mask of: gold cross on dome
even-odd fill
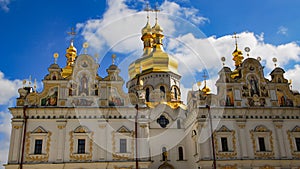
[[[71,36],[72,42],[74,38],[77,33],[76,33],[74,28],[72,26],[71,31],[72,32],[66,32]]]
[[[158,8],[158,3],[156,3],[154,11],[156,14],[156,18],[155,18],[157,22],[158,16],[158,12],[160,12],[160,10]]]
[[[147,12],[147,18],[149,22],[149,12],[152,11],[153,11],[150,7],[149,2],[147,2],[146,5],[145,9],[143,10]]]
[[[206,81],[208,76],[206,75],[206,71],[204,71],[203,76],[202,76],[205,81]]]
[[[237,39],[240,37],[236,35],[238,34],[235,32],[234,31],[234,36],[231,37],[235,39],[235,43],[237,46]]]

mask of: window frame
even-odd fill
[[[70,132],[70,160],[81,161],[85,161],[90,160],[92,159],[93,145],[93,135],[94,133],[89,130],[86,126],[78,126],[75,130],[71,131]],[[78,151],[79,146],[78,144],[78,140],[82,140],[84,139],[85,141],[85,153],[82,153]]]
[[[219,158],[228,159],[235,158],[237,155],[236,142],[235,131],[229,129],[224,125],[217,130],[213,133],[214,135],[214,139],[216,156]],[[227,146],[228,150],[227,151],[223,151],[222,142],[221,138],[226,138],[227,140]]]
[[[263,125],[258,125],[252,130],[250,132],[253,145],[253,151],[256,158],[273,158],[275,154],[274,149],[274,143],[272,133],[273,132]],[[264,138],[265,150],[266,151],[260,151],[259,138]]]
[[[296,138],[299,138],[300,140],[300,128],[299,126],[295,126],[292,130],[289,130],[287,131],[289,143],[290,143],[290,149],[291,153],[294,158],[300,158],[300,152],[297,148]]]
[[[42,126],[39,126],[31,132],[26,132],[25,149],[25,161],[41,162],[45,162],[48,161],[51,142],[51,135],[53,134],[49,131],[45,130]],[[35,154],[35,140],[42,140],[41,153],[39,154]]]

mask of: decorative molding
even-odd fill
[[[65,127],[65,125],[58,125],[57,128],[60,129],[64,129]]]
[[[258,126],[253,130],[250,131],[253,147],[253,151],[255,156],[257,157],[264,158],[270,158],[274,157],[274,147],[273,142],[272,131],[268,130],[265,126],[261,125],[259,126]],[[267,151],[258,151],[257,146],[258,148],[257,141],[257,140],[259,136],[266,138],[266,141],[269,140],[269,146],[266,146]]]
[[[238,127],[242,129],[244,129],[246,125],[244,124],[238,124]]]
[[[93,142],[93,136],[94,132],[90,132],[87,128],[83,126],[80,126],[75,129],[75,130],[70,132],[70,160],[81,161],[85,161],[92,160]],[[83,136],[86,139],[88,144],[89,144],[89,147],[87,147],[89,151],[84,154],[77,154],[74,150],[74,142],[76,138],[74,138],[78,135],[79,135]]]
[[[223,125],[221,128],[213,133],[214,135],[214,140],[215,146],[216,156],[220,158],[233,158],[237,156],[236,143],[235,131],[234,130],[230,130],[225,126]],[[231,141],[232,146],[229,146],[228,144],[228,148],[232,150],[230,150],[226,152],[222,152],[219,148],[220,143],[219,145],[218,143],[219,141],[221,136],[223,136],[227,137],[229,143],[230,139],[232,142]]]
[[[14,125],[13,128],[15,129],[19,129],[23,127],[19,125],[18,125]]]
[[[117,131],[113,131],[112,134],[112,155],[113,159],[118,160],[132,160],[134,157],[135,148],[134,141],[135,133],[134,131],[130,131],[127,127],[123,126],[121,126]],[[128,140],[131,140],[131,144],[130,149],[131,147],[131,152],[123,153],[117,152],[116,147],[117,146],[116,143],[120,138],[124,138]]]
[[[50,146],[51,141],[51,137],[52,133],[50,132],[45,131],[43,128],[39,127],[32,132],[28,132],[26,133],[25,150],[25,160],[29,162],[47,162],[49,158]],[[39,136],[43,138],[43,142],[46,142],[46,147],[44,152],[41,152],[44,154],[33,154],[33,147],[31,147],[35,145],[31,144],[34,140],[32,139],[36,136],[33,135],[35,135]]]
[[[298,126],[295,127],[291,130],[289,130],[287,131],[288,137],[289,142],[292,156],[296,158],[300,158],[300,151],[297,151],[296,148],[295,137],[300,137],[300,127]]]

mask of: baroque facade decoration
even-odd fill
[[[233,70],[226,66],[220,68],[216,94],[211,94],[208,86],[195,91],[189,91],[186,106],[182,101],[180,83],[181,76],[178,71],[178,60],[163,50],[163,30],[156,19],[155,25],[151,28],[149,20],[142,30],[142,39],[144,47],[142,56],[131,63],[128,69],[129,75],[129,80],[126,84],[129,93],[123,91],[124,81],[120,74],[120,70],[114,62],[106,69],[107,74],[104,78],[98,75],[99,65],[96,59],[88,54],[78,54],[72,40],[66,52],[66,64],[63,68],[54,63],[49,66],[48,73],[43,80],[43,91],[38,92],[30,86],[26,86],[18,90],[19,96],[15,107],[9,108],[12,115],[12,128],[9,154],[6,169],[28,168],[79,169],[130,169],[137,168],[164,169],[210,169],[215,162],[215,168],[228,169],[300,169],[300,96],[299,92],[291,90],[290,85],[284,74],[284,69],[277,67],[270,73],[271,79],[266,78],[260,60],[249,57],[245,59],[237,44],[232,56],[236,66]]]

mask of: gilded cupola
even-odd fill
[[[67,61],[66,66],[61,70],[63,70],[62,73],[62,77],[66,78],[67,77],[71,75],[72,73],[73,65],[77,56],[77,50],[74,46],[73,44],[73,40],[71,40],[70,45],[66,50],[66,54],[65,55],[67,59]]]
[[[172,72],[178,74],[178,64],[177,60],[165,52],[164,51],[162,47],[163,45],[162,40],[164,36],[162,27],[158,24],[157,19],[155,25],[151,28],[150,24],[148,19],[146,26],[141,31],[142,35],[141,40],[143,41],[144,45],[144,52],[141,58],[138,59],[129,65],[129,73],[130,79],[132,79],[143,72]]]
[[[235,63],[235,68],[236,66],[235,71],[234,69],[231,75],[232,78],[235,78],[240,76],[240,72],[238,68],[240,67],[242,63],[244,58],[243,55],[242,51],[238,49],[237,38],[239,38],[236,34],[235,32],[233,38],[235,38],[235,49],[232,54],[233,55],[233,59],[232,59]]]
[[[144,47],[144,52],[143,57],[146,56],[148,56],[152,51],[152,43],[153,41],[152,30],[151,26],[149,22],[149,17],[147,23],[145,26],[141,31],[142,35],[141,40],[143,41]]]

